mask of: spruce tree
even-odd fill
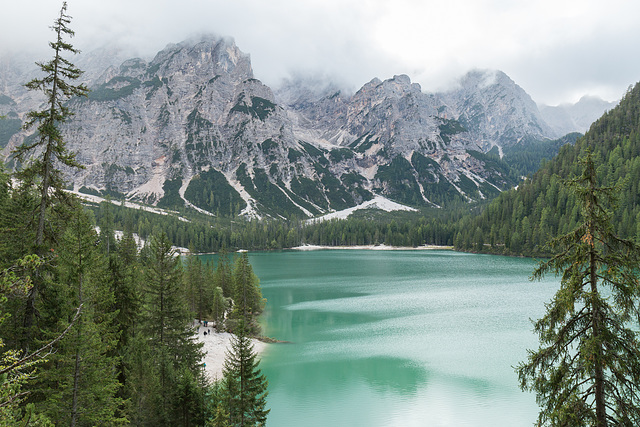
[[[222,288],[216,286],[214,293],[211,306],[212,318],[214,325],[215,330],[219,331],[223,329],[225,314],[228,308],[227,300],[224,297],[223,293]]]
[[[203,264],[201,258],[194,254],[192,245],[190,246],[189,253],[186,257],[185,268],[185,283],[190,309],[197,319],[205,319],[210,313],[210,302],[213,296],[213,282],[210,277],[208,269],[209,265]]]
[[[108,196],[106,201],[100,203],[100,219],[99,223],[100,231],[99,238],[100,236],[100,245],[104,253],[108,256],[112,253],[111,252],[116,250],[116,242],[114,226],[113,206],[109,197]]]
[[[264,426],[270,409],[265,409],[266,402],[268,382],[259,368],[259,360],[257,360],[253,345],[245,330],[243,322],[241,320],[237,333],[232,337],[230,350],[227,354],[223,367],[222,406],[221,412],[229,413],[229,424],[234,427]]]
[[[229,415],[225,409],[224,410],[224,405],[221,403],[215,407],[215,411],[213,420],[209,423],[207,425],[211,427],[230,427],[229,420]]]
[[[77,306],[82,306],[82,313],[65,339],[61,341],[45,370],[41,373],[44,401],[42,405],[51,419],[58,423],[74,425],[94,425],[98,423],[114,423],[122,421],[116,414],[123,402],[116,394],[120,386],[115,369],[120,360],[112,352],[118,340],[113,309],[114,296],[107,279],[107,259],[101,254],[96,245],[98,237],[86,212],[78,203],[66,232],[62,237],[58,257],[58,272],[56,283],[50,284],[50,289],[55,289],[64,305],[55,308],[55,312],[63,314],[57,322],[60,329],[65,328],[71,323]]]
[[[13,349],[6,349],[4,341],[0,336],[0,386],[0,427],[12,426],[21,424],[22,413],[20,406],[29,393],[25,388],[34,377],[33,372],[33,365],[40,363],[41,359],[27,361],[20,363],[20,353]],[[26,294],[31,284],[29,273],[43,261],[35,255],[29,255],[19,260],[15,265],[0,272],[0,326],[11,317],[11,313],[7,311],[6,304],[9,294]]]
[[[59,199],[66,199],[61,172],[56,166],[56,162],[69,167],[81,167],[75,160],[75,155],[68,150],[59,126],[72,116],[66,102],[73,97],[87,95],[88,89],[84,84],[76,85],[70,83],[82,76],[82,71],[62,56],[67,52],[74,54],[80,53],[64,37],[73,37],[74,33],[68,26],[72,18],[66,14],[67,5],[65,1],[52,28],[57,39],[49,44],[54,53],[53,59],[47,62],[37,64],[45,76],[31,80],[25,86],[30,90],[42,92],[46,98],[45,110],[28,112],[24,127],[27,131],[35,126],[38,134],[35,142],[26,142],[15,150],[15,156],[24,166],[17,176],[28,183],[32,183],[38,178],[40,198],[36,234],[36,245],[41,246],[44,242],[46,211],[51,203],[50,194]],[[42,151],[37,157],[29,158],[33,154]]]
[[[36,126],[37,134],[33,143],[29,139],[14,151],[15,158],[23,165],[16,175],[25,186],[37,185],[39,197],[35,223],[35,252],[42,257],[46,253],[45,238],[47,211],[55,201],[67,202],[70,198],[64,191],[65,186],[59,165],[77,168],[82,167],[75,161],[75,155],[67,149],[60,127],[72,114],[66,104],[72,97],[86,96],[88,89],[84,84],[76,85],[71,83],[82,75],[82,71],[62,56],[67,53],[75,54],[79,52],[64,37],[72,37],[75,33],[68,27],[72,18],[66,14],[67,5],[65,1],[52,28],[55,33],[56,41],[48,43],[55,54],[50,61],[37,64],[45,77],[33,79],[25,85],[29,90],[42,92],[45,96],[45,109],[38,111],[29,111],[24,127],[26,131]],[[24,326],[23,349],[27,351],[32,340],[32,324],[37,311],[36,302],[43,281],[37,273],[28,297],[24,313]]]
[[[228,256],[226,248],[223,246],[218,255],[217,267],[215,271],[214,278],[214,286],[221,288],[225,297],[231,297],[233,288],[232,275],[232,270]]]
[[[233,273],[233,309],[231,315],[231,329],[235,331],[240,324],[248,333],[256,335],[260,333],[260,327],[257,321],[257,316],[262,313],[265,305],[265,301],[262,297],[259,281],[252,268],[249,262],[248,253],[244,252],[241,256],[236,259],[235,267]]]
[[[145,300],[142,311],[143,321],[143,332],[146,336],[154,358],[153,362],[158,376],[159,393],[156,397],[157,422],[167,426],[178,421],[173,410],[178,405],[176,391],[181,369],[186,368],[194,372],[199,371],[202,357],[202,344],[197,343],[190,313],[187,307],[183,286],[181,262],[173,250],[166,234],[162,233],[151,237],[149,245],[144,254],[145,274]]]
[[[132,356],[136,352],[132,349],[136,344],[136,335],[139,331],[139,314],[141,307],[140,285],[142,281],[140,265],[138,258],[137,246],[130,232],[125,232],[121,240],[117,242],[108,257],[108,283],[114,295],[113,303],[111,311],[115,314],[114,322],[117,333],[117,342],[111,353],[119,362],[116,368],[116,375],[122,387],[117,395],[126,402],[129,408],[125,408],[122,412],[131,414],[130,410],[135,392],[139,387],[135,384],[131,375],[133,361]],[[99,241],[104,242],[103,237]],[[102,244],[103,251],[106,248]]]
[[[538,279],[548,273],[561,274],[561,286],[553,299],[547,306],[547,313],[534,324],[542,345],[537,351],[529,351],[528,360],[520,364],[517,369],[522,389],[536,392],[541,411],[537,422],[542,425],[579,426],[640,425],[640,343],[633,324],[639,320],[640,308],[640,290],[638,266],[640,259],[640,248],[632,242],[618,238],[612,228],[610,205],[614,203],[615,187],[597,187],[595,165],[591,151],[586,152],[581,176],[568,182],[582,209],[582,220],[574,230],[551,241],[552,248],[557,255],[539,265],[532,276]]]

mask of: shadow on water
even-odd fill
[[[395,393],[405,395],[414,395],[420,387],[427,385],[429,374],[425,369],[406,359],[380,356],[367,358],[303,361],[289,364],[285,367],[282,363],[276,363],[272,365],[274,369],[267,368],[264,372],[269,379],[270,388],[277,389],[282,385],[295,383],[299,385],[294,390],[288,389],[286,392],[300,396],[308,393],[317,396],[319,390],[324,388],[336,390],[349,388],[352,384],[365,383],[379,393]]]

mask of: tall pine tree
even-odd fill
[[[597,187],[595,165],[591,152],[587,151],[583,164],[583,174],[568,183],[582,207],[582,220],[574,230],[553,240],[550,245],[557,255],[540,265],[534,272],[534,279],[549,273],[561,274],[561,285],[553,300],[547,306],[547,314],[535,323],[535,330],[540,337],[541,347],[536,351],[530,351],[529,359],[517,367],[522,389],[536,392],[541,411],[538,420],[541,425],[578,426],[640,425],[640,342],[632,324],[638,321],[640,312],[640,287],[638,267],[640,260],[640,247],[630,241],[618,238],[612,228],[610,207],[615,195],[615,188]]]
[[[113,308],[114,296],[107,279],[107,259],[101,254],[96,245],[98,237],[86,212],[78,203],[66,232],[62,237],[58,257],[58,269],[57,280],[49,286],[60,294],[59,300],[64,305],[56,307],[56,313],[64,314],[57,321],[60,329],[66,328],[72,320],[77,307],[82,305],[82,312],[69,333],[61,342],[41,376],[45,388],[42,393],[45,400],[41,405],[52,420],[58,423],[74,425],[93,425],[97,423],[115,423],[121,421],[116,414],[123,401],[116,395],[120,386],[115,369],[119,362],[113,351],[118,339]]]
[[[187,307],[183,283],[181,263],[164,232],[160,234],[152,236],[144,257],[145,273],[145,291],[146,297],[142,312],[144,333],[147,337],[154,359],[154,375],[157,375],[159,389],[154,403],[158,417],[156,422],[163,425],[171,425],[178,422],[176,411],[178,404],[177,388],[182,370],[187,369],[193,373],[197,373],[194,380],[201,381],[203,373],[200,365],[202,357],[202,344],[198,344],[190,313]]]
[[[218,412],[227,413],[229,417],[229,425],[235,427],[264,426],[270,409],[266,409],[266,402],[268,382],[261,372],[251,340],[247,335],[242,320],[236,334],[232,337],[231,349],[227,354],[223,368],[222,391],[221,408]],[[218,422],[221,415],[217,412]]]
[[[57,39],[49,44],[54,54],[50,61],[37,64],[45,77],[33,79],[25,85],[29,90],[42,92],[46,98],[45,108],[40,111],[29,111],[24,127],[27,130],[36,127],[37,134],[34,141],[28,140],[14,151],[16,159],[23,165],[16,175],[25,186],[37,185],[39,196],[35,225],[35,252],[42,257],[46,253],[45,238],[47,211],[55,201],[67,202],[70,198],[64,191],[64,183],[59,165],[77,168],[81,167],[75,160],[75,155],[68,150],[59,126],[70,118],[71,112],[66,104],[69,99],[78,96],[86,96],[88,89],[84,84],[76,85],[71,83],[82,75],[82,71],[63,56],[67,53],[75,54],[79,52],[64,37],[72,37],[75,33],[68,27],[72,18],[66,14],[67,5],[65,1],[52,28]],[[24,326],[23,349],[28,350],[32,340],[32,328],[37,309],[36,305],[43,279],[36,274],[24,309]]]
[[[266,302],[262,295],[258,278],[254,273],[252,268],[249,262],[248,253],[244,252],[241,256],[236,259],[235,266],[233,273],[233,308],[229,321],[231,328],[235,333],[240,324],[247,333],[255,335],[260,334],[260,326],[257,321],[257,317],[262,313]]]
[[[45,110],[28,112],[24,128],[28,130],[36,126],[37,136],[34,142],[26,142],[15,150],[15,157],[25,165],[17,175],[29,185],[39,179],[40,198],[36,234],[36,245],[41,246],[44,242],[46,211],[51,203],[51,194],[58,199],[67,199],[64,191],[64,182],[55,162],[70,167],[81,167],[75,160],[75,155],[67,149],[60,127],[72,115],[66,102],[73,97],[87,95],[88,89],[84,84],[76,85],[70,83],[82,76],[82,71],[63,56],[66,52],[76,54],[80,52],[65,40],[66,36],[73,37],[75,33],[68,27],[72,18],[66,14],[67,4],[65,1],[52,27],[57,39],[49,44],[54,53],[53,59],[47,62],[37,64],[45,76],[31,80],[25,86],[30,90],[42,92],[46,97]],[[37,157],[28,157],[41,151]]]

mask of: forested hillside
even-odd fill
[[[629,89],[617,107],[606,113],[592,125],[589,131],[573,145],[564,145],[557,156],[542,167],[516,189],[503,193],[483,210],[480,215],[464,217],[458,224],[454,244],[457,249],[483,252],[530,255],[543,255],[548,253],[545,244],[551,237],[566,233],[573,229],[578,219],[579,209],[568,189],[563,186],[563,180],[580,174],[578,159],[583,156],[588,148],[592,150],[596,164],[599,183],[605,186],[618,186],[618,205],[614,212],[613,221],[615,230],[621,238],[640,239],[640,197],[639,193],[640,177],[640,83]]]
[[[266,304],[246,254],[236,259],[234,269],[225,254],[219,256],[217,269],[192,255],[182,262],[164,232],[156,231],[140,250],[130,229],[123,227],[124,235],[117,241],[108,204],[100,223],[99,235],[92,214],[69,192],[59,167],[82,168],[66,145],[60,126],[72,116],[67,106],[70,98],[87,95],[86,86],[73,84],[83,73],[62,56],[78,53],[62,36],[72,36],[65,2],[53,26],[57,41],[49,44],[54,53],[52,60],[38,64],[45,76],[31,80],[25,87],[46,94],[43,111],[29,111],[25,127],[37,130],[33,140],[14,149],[20,167],[10,175],[0,165],[0,426],[105,425],[173,426],[234,425],[264,425],[266,418],[266,378],[260,373],[249,335],[261,332],[256,319]],[[205,372],[204,354],[194,319],[211,320],[214,328],[234,332],[221,379],[213,381]]]

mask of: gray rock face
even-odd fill
[[[115,66],[101,53],[84,60],[89,69],[85,77],[92,86],[90,97],[71,101],[75,117],[63,127],[67,143],[86,169],[65,172],[76,190],[107,193],[168,207],[185,204],[213,214],[282,217],[316,215],[353,206],[379,193],[404,204],[442,207],[455,200],[475,200],[492,196],[512,185],[505,170],[482,154],[495,146],[501,147],[554,136],[529,96],[503,73],[473,72],[464,77],[457,89],[441,94],[426,94],[404,74],[384,81],[373,79],[354,94],[345,93],[330,83],[306,80],[289,81],[275,92],[254,78],[249,56],[241,52],[230,39],[206,37],[168,46],[149,61],[134,57]],[[1,107],[20,116],[34,104],[11,83],[4,83]],[[25,137],[20,132],[12,137],[5,154]]]
[[[468,73],[459,81],[459,87],[441,95],[443,101],[447,107],[447,111],[469,131],[472,137],[484,150],[488,151],[494,146],[501,148],[522,143],[560,137],[544,120],[535,103],[526,92],[501,71],[477,70]]]
[[[542,105],[540,108],[541,113],[547,123],[558,133],[563,135],[572,132],[578,132],[585,133],[594,121],[601,116],[608,110],[613,109],[618,102],[608,102],[596,97],[584,96],[576,104],[563,104],[556,106],[550,106]]]

